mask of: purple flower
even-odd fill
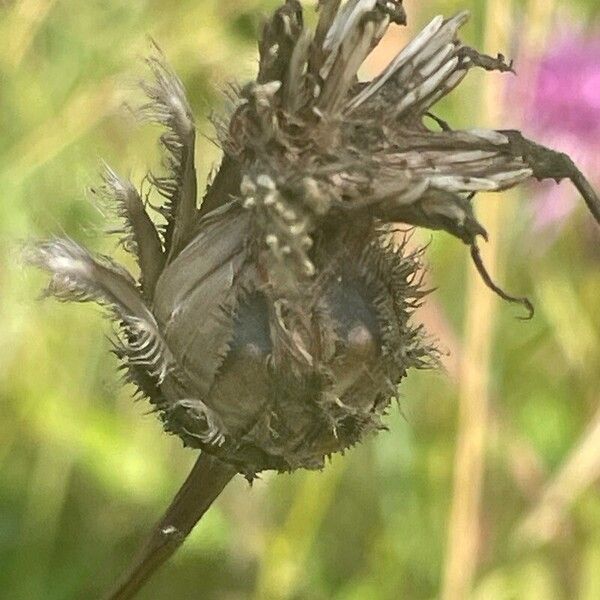
[[[534,103],[539,109],[537,113],[537,125],[542,131],[546,130],[552,134],[561,135],[568,139],[576,138],[587,146],[598,148],[600,129],[600,34],[586,38],[571,34],[556,45],[540,61],[534,93]]]
[[[530,78],[520,83],[530,88],[522,94],[526,103],[523,116],[524,129],[551,147],[569,154],[583,169],[597,185],[600,181],[600,30],[585,34],[574,27],[567,33],[563,33],[556,43],[552,44],[538,62],[530,66],[533,73],[533,84]],[[543,183],[534,220],[537,229],[559,226],[572,211],[577,199],[565,188]]]

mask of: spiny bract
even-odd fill
[[[120,329],[115,349],[131,379],[159,412],[167,430],[180,436],[184,443],[215,455],[249,478],[262,469],[320,468],[326,456],[354,444],[367,432],[382,428],[381,418],[408,368],[429,366],[436,359],[419,326],[411,323],[411,316],[423,297],[419,277],[420,255],[392,242],[390,223],[444,230],[465,242],[487,284],[506,299],[529,305],[527,300],[510,297],[492,283],[481,262],[475,240],[486,233],[473,214],[472,198],[479,191],[502,191],[531,178],[572,178],[596,218],[600,220],[599,200],[569,158],[532,143],[515,131],[455,130],[429,112],[434,104],[455,88],[473,67],[501,71],[513,70],[503,57],[487,57],[461,43],[456,34],[469,15],[433,19],[372,82],[357,79],[358,69],[392,23],[406,23],[401,0],[321,0],[316,31],[305,26],[299,1],[288,0],[265,24],[259,45],[260,61],[256,80],[237,91],[231,119],[216,124],[224,155],[220,168],[198,208],[194,160],[195,126],[183,87],[158,50],[147,62],[153,77],[143,87],[149,99],[141,113],[166,127],[161,139],[167,174],[148,178],[165,200],[160,210],[167,225],[157,228],[146,212],[146,204],[134,186],[107,167],[102,192],[114,202],[124,223],[125,245],[137,258],[141,274],[137,280],[107,257],[93,256],[70,240],[50,240],[32,246],[29,259],[53,275],[48,292],[61,300],[96,301],[108,306]]]

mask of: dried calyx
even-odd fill
[[[568,157],[534,144],[515,131],[454,130],[431,114],[432,106],[456,87],[473,67],[502,71],[513,69],[502,57],[487,57],[462,44],[456,33],[469,17],[465,11],[450,19],[435,17],[373,81],[359,82],[356,72],[391,24],[406,21],[401,2],[372,0],[322,1],[315,32],[304,25],[302,5],[289,0],[265,24],[259,45],[260,59],[257,80],[240,90],[230,121],[217,125],[225,158],[198,209],[194,158],[195,124],[182,85],[157,49],[148,61],[153,79],[143,87],[149,99],[141,115],[166,127],[160,140],[165,156],[163,173],[147,178],[165,200],[159,211],[167,224],[156,228],[137,189],[107,167],[101,192],[115,204],[124,224],[125,247],[136,255],[141,273],[137,281],[107,257],[94,257],[71,240],[46,241],[31,248],[30,259],[53,275],[48,292],[62,300],[93,300],[108,305],[121,330],[115,349],[132,380],[160,413],[167,430],[180,436],[184,443],[213,454],[250,478],[263,469],[320,468],[326,456],[354,444],[367,432],[382,428],[381,418],[407,369],[435,363],[435,354],[411,316],[424,294],[419,285],[420,256],[391,241],[385,225],[393,222],[446,231],[468,244],[474,261],[489,287],[506,299],[531,305],[502,291],[485,272],[476,239],[487,235],[473,212],[473,196],[480,191],[502,191],[531,178],[573,179],[596,219],[600,220],[599,200]]]

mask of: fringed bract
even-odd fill
[[[151,301],[156,283],[165,265],[165,260],[160,238],[156,228],[145,209],[144,203],[138,191],[129,180],[124,179],[106,164],[102,177],[102,186],[91,190],[101,195],[108,209],[113,211],[122,222],[122,227],[112,231],[121,235],[121,243],[125,249],[135,256],[140,269],[140,284],[146,299]]]
[[[142,83],[142,87],[149,99],[148,103],[141,107],[140,115],[147,120],[164,126],[167,130],[160,136],[160,142],[163,149],[166,174],[158,176],[151,176],[151,180],[166,201],[160,210],[166,221],[166,226],[163,233],[165,250],[168,262],[172,261],[190,240],[193,229],[193,222],[196,214],[197,190],[195,163],[195,127],[193,115],[180,80],[167,64],[165,58],[157,47],[155,53],[146,60],[153,76],[153,81]]]
[[[128,367],[141,368],[160,384],[168,373],[173,359],[163,339],[153,315],[142,299],[131,275],[107,256],[94,256],[70,239],[56,239],[33,245],[26,249],[25,257],[28,262],[50,273],[52,277],[45,293],[62,301],[86,302],[93,301],[107,307],[120,329],[116,347],[118,353]]]

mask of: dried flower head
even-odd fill
[[[195,127],[182,84],[157,50],[148,61],[153,80],[143,86],[148,98],[142,115],[166,127],[161,139],[167,174],[148,178],[166,200],[161,209],[167,226],[156,229],[138,190],[107,167],[102,193],[113,200],[124,223],[125,246],[137,256],[141,274],[137,280],[108,258],[93,256],[69,239],[39,243],[30,250],[30,260],[52,274],[48,292],[61,300],[96,301],[108,306],[121,331],[114,347],[129,376],[159,413],[167,430],[249,478],[264,469],[321,468],[325,457],[357,442],[368,432],[382,428],[381,418],[408,369],[429,366],[436,356],[412,316],[425,294],[420,285],[420,255],[390,241],[391,222],[446,231],[465,243],[486,283],[504,298],[531,307],[527,299],[510,297],[491,281],[481,261],[476,240],[487,235],[472,211],[476,192],[505,190],[531,178],[572,179],[600,222],[600,201],[568,157],[530,142],[517,131],[453,130],[429,111],[473,69],[512,71],[505,58],[484,56],[458,40],[458,29],[469,19],[466,11],[448,20],[438,15],[373,81],[359,82],[356,72],[392,22],[404,23],[406,16],[399,0],[321,0],[316,31],[305,26],[301,2],[288,0],[264,25],[259,47],[260,59],[257,79],[240,90],[231,119],[217,125],[224,156],[220,168],[198,208],[194,159]]]

